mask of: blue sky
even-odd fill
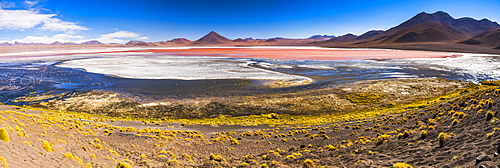
[[[495,21],[500,22],[500,0],[406,0],[306,0],[302,1],[294,0],[250,0],[246,1],[230,0],[93,0],[82,1],[78,0],[65,1],[59,0],[19,1],[0,0],[0,42],[42,42],[49,43],[55,41],[65,42],[70,41],[79,42],[91,40],[97,40],[108,43],[114,42],[124,43],[130,40],[155,41],[162,41],[182,37],[195,40],[213,30],[231,39],[248,37],[259,38],[283,37],[290,38],[305,38],[316,34],[341,35],[348,33],[361,34],[369,30],[386,30],[408,19],[421,12],[432,13],[438,11],[444,11],[456,18],[467,17],[478,19],[486,18]]]

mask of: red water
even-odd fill
[[[281,59],[306,60],[365,60],[369,59],[380,60],[392,59],[415,58],[436,58],[451,57],[456,56],[455,54],[443,52],[421,51],[388,50],[365,50],[361,49],[357,50],[349,50],[337,49],[333,50],[319,49],[277,49],[255,48],[191,48],[187,49],[148,49],[140,50],[118,51],[84,53],[56,54],[59,55],[88,54],[111,53],[136,53],[141,52],[164,53],[179,56],[217,56],[224,57],[247,58]]]

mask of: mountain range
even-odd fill
[[[341,36],[324,41],[311,43],[314,45],[329,47],[354,47],[377,48],[413,49],[424,50],[453,51],[468,52],[495,53],[500,53],[497,49],[500,48],[500,25],[496,22],[485,19],[478,20],[466,17],[455,19],[447,13],[442,11],[439,11],[431,14],[423,12],[396,26],[384,31],[369,31],[363,35],[355,37],[351,34]],[[359,38],[366,34],[371,34],[364,38]]]
[[[184,38],[178,38],[166,41],[154,42],[130,41],[123,46],[214,46],[244,46],[267,45],[307,45],[327,47],[375,48],[384,48],[405,49],[424,50],[445,51],[468,52],[489,53],[500,54],[500,25],[496,22],[485,19],[477,20],[473,18],[466,17],[455,19],[447,13],[442,11],[438,11],[434,13],[428,13],[422,12],[407,20],[387,30],[370,30],[360,35],[348,34],[339,36],[329,35],[314,35],[308,38],[300,39],[292,39],[279,37],[267,39],[240,38],[233,40],[227,38],[213,31],[195,41],[191,41]],[[106,45],[121,46],[121,44],[103,44],[98,41],[94,40],[79,44],[55,42],[49,45]],[[39,43],[16,43],[1,43],[0,46],[42,45],[48,45]]]

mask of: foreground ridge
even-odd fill
[[[351,167],[374,167],[403,165],[424,166],[469,166],[479,165],[490,166],[499,164],[494,152],[498,152],[498,116],[500,96],[500,88],[496,86],[472,86],[468,89],[460,90],[450,94],[419,102],[421,106],[415,108],[394,104],[386,114],[380,113],[376,118],[355,119],[342,122],[308,126],[292,125],[284,127],[275,127],[261,126],[243,127],[234,125],[206,126],[189,125],[172,122],[118,119],[92,115],[33,110],[8,106],[1,106],[0,121],[5,129],[0,137],[10,136],[10,142],[3,139],[0,143],[0,149],[7,152],[0,154],[5,161],[1,163],[16,167],[52,165],[56,167],[80,166],[85,167],[112,167],[117,165],[139,167],[157,167],[161,166],[178,167],[233,167],[307,167],[328,166]],[[267,114],[268,121],[278,120],[283,116],[276,114]],[[369,109],[352,113],[354,114],[372,113]],[[407,109],[392,114],[396,107]],[[444,159],[450,162],[440,162]]]

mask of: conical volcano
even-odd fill
[[[195,44],[218,44],[231,42],[232,40],[229,39],[213,31],[211,31],[211,32],[199,39],[195,41]]]

